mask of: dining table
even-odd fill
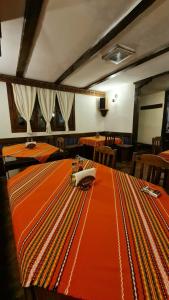
[[[104,146],[105,144],[106,137],[104,136],[99,135],[99,136],[82,137],[80,139],[79,141],[81,145],[82,144],[94,147]],[[122,144],[122,139],[118,137],[115,137],[114,142],[114,144]]]
[[[39,162],[42,163],[46,162],[50,155],[54,154],[54,153],[59,151],[59,148],[54,146],[47,143],[36,143],[35,147],[33,148],[28,148],[25,143],[21,143],[23,144],[18,144],[6,146],[3,147],[2,151],[2,155],[5,159],[6,157],[23,158],[33,158]]]
[[[26,290],[39,288],[43,292],[52,293],[52,297],[59,295],[69,296],[73,299],[104,300],[119,299],[169,299],[169,285],[168,276],[169,272],[168,255],[169,237],[168,233],[169,225],[169,197],[161,187],[150,184],[151,187],[160,190],[160,195],[157,199],[143,192],[142,187],[149,185],[145,181],[108,167],[89,160],[83,160],[83,169],[96,168],[96,177],[90,189],[84,191],[78,186],[74,186],[71,181],[73,159],[65,159],[52,162],[31,166],[9,179],[7,184],[18,263],[20,272],[20,280],[22,285]]]

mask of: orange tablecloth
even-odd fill
[[[161,152],[159,155],[166,160],[169,161],[169,150],[168,150]]]
[[[60,149],[58,148],[46,143],[37,143],[36,147],[32,149],[29,149],[25,147],[25,144],[19,144],[3,147],[2,153],[4,157],[9,156],[15,157],[18,158],[25,158],[27,157],[34,158],[40,162],[45,162],[51,154],[58,151]]]
[[[59,293],[72,296],[79,299],[103,300],[116,299],[167,299],[169,292],[169,284],[167,274],[169,267],[167,260],[168,250],[168,224],[169,197],[160,187],[161,195],[158,200],[140,191],[146,182],[121,172],[98,164],[96,166],[96,179],[91,189],[85,192],[70,184],[71,160],[63,160],[55,162],[32,166],[9,179],[8,184],[11,211],[18,258],[20,269],[22,285],[26,287],[33,285],[50,289],[56,289]],[[94,162],[86,161],[85,168],[91,167]]]
[[[91,136],[93,137],[81,137],[80,139],[80,143],[83,144],[95,147],[102,146],[105,144],[105,136],[101,136],[97,137],[95,136]],[[122,142],[122,140],[121,139],[116,137],[115,140],[115,144],[121,144]]]

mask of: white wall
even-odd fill
[[[142,106],[157,104],[163,104],[162,108],[143,110],[139,110],[139,116],[138,135],[138,141],[139,143],[152,144],[152,137],[159,136],[161,136],[161,134],[163,115],[164,106],[165,92],[163,91],[155,93],[154,93],[150,95],[143,96],[139,98],[139,107]]]
[[[100,131],[104,131],[104,118],[103,118],[98,110],[98,101],[97,97],[78,94],[76,94],[75,101],[75,109],[76,127],[76,131],[71,131],[74,132],[89,132],[93,131],[96,132]],[[6,83],[2,82],[0,82],[0,134],[0,138],[20,137],[27,136],[27,134],[25,133],[12,133],[11,130],[9,110],[7,94]],[[33,136],[38,135],[45,135],[45,133],[40,132],[38,133],[33,133]],[[62,134],[67,133],[63,131],[59,132],[51,132],[57,134],[61,133]]]
[[[98,109],[98,98],[91,96],[89,96],[78,94],[76,96],[76,105],[75,109],[76,119],[76,131],[79,132],[89,132],[94,131],[98,132],[100,131],[104,131],[104,125],[105,119],[101,115],[100,111]]]
[[[77,133],[90,132],[112,131],[123,132],[132,132],[133,111],[134,101],[134,94],[135,88],[133,84],[122,84],[124,85],[112,86],[112,90],[107,93],[107,104],[109,110],[105,118],[103,117],[98,109],[98,103],[99,99],[97,97],[78,94],[76,94],[75,101],[75,109],[76,127],[76,131],[72,131]],[[0,81],[0,118],[1,122],[0,129],[0,138],[18,137],[27,136],[27,133],[12,133],[11,129],[9,111],[7,93],[6,87],[6,83]],[[119,94],[117,100],[113,104],[112,100],[115,94]],[[33,133],[33,136],[40,135],[45,135],[45,133],[40,132],[38,133]],[[63,134],[67,132],[51,132],[57,134]]]
[[[133,116],[134,100],[135,88],[134,84],[122,84],[120,85],[112,85],[112,89],[107,94],[108,108],[109,110],[105,119],[105,131],[125,132],[132,133]],[[115,101],[116,102],[112,102],[112,98],[113,100],[116,93],[118,96]]]

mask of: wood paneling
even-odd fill
[[[37,141],[40,141],[49,142],[49,144],[52,139],[52,144],[54,139],[61,136],[66,138],[69,137],[79,137],[77,138],[88,136],[95,136],[96,134],[96,132],[84,132],[82,133],[65,134],[53,135],[35,136],[33,136],[31,137]],[[13,144],[22,143],[26,142],[27,138],[27,136],[23,137],[7,138],[0,138],[0,144],[4,145],[8,145]],[[132,138],[132,133],[120,132],[111,132],[114,136],[123,137],[121,138],[125,137],[128,138],[131,143],[130,139]],[[100,135],[104,135],[108,132],[100,132]]]
[[[153,109],[162,108],[163,104],[152,104],[154,105],[149,105],[141,106],[141,108],[139,109],[144,110]]]

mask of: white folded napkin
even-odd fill
[[[31,142],[26,142],[25,145],[25,147],[29,147],[28,146],[33,144],[34,145],[36,146],[37,142],[36,144],[36,141],[29,141]]]
[[[81,180],[86,177],[89,176],[94,176],[92,177],[96,178],[96,168],[92,168],[84,170],[83,170],[73,174],[72,175],[73,179],[72,177],[74,185],[77,186],[80,181]]]

